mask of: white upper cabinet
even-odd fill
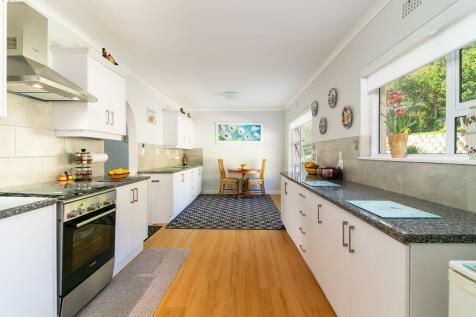
[[[190,149],[194,147],[194,125],[192,120],[184,115],[177,111],[164,111],[164,145],[168,147],[178,148],[185,149]]]
[[[87,48],[52,48],[53,68],[86,90],[97,98],[98,102],[72,102],[55,104],[55,127],[57,136],[80,137],[87,137],[118,140],[126,133],[126,79],[119,66],[114,65],[99,55]]]
[[[5,117],[7,113],[6,96],[7,91],[6,90],[6,56],[6,0],[0,0],[0,60],[0,74],[3,74],[0,77],[0,117]]]

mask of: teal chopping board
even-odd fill
[[[342,187],[339,185],[331,182],[325,181],[305,181],[306,184],[311,186],[314,187]]]
[[[463,263],[464,266],[476,272],[476,263]]]
[[[410,207],[396,203],[392,201],[366,200],[347,200],[347,202],[383,218],[441,218],[440,216],[436,215],[423,211]]]

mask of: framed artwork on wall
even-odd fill
[[[238,123],[216,122],[216,142],[253,142],[251,143],[261,142],[263,138],[263,125],[260,123]]]

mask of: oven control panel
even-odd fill
[[[115,205],[116,201],[116,190],[110,190],[112,191],[103,192],[96,195],[89,195],[84,197],[80,197],[73,200],[67,201],[65,203],[62,211],[63,221],[66,222],[89,213],[94,212],[98,210],[111,205]]]

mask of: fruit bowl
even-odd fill
[[[318,169],[316,168],[306,168],[307,173],[310,175],[317,175],[317,173]]]
[[[121,174],[109,174],[109,177],[112,179],[124,179],[128,177],[130,173],[123,173]]]

